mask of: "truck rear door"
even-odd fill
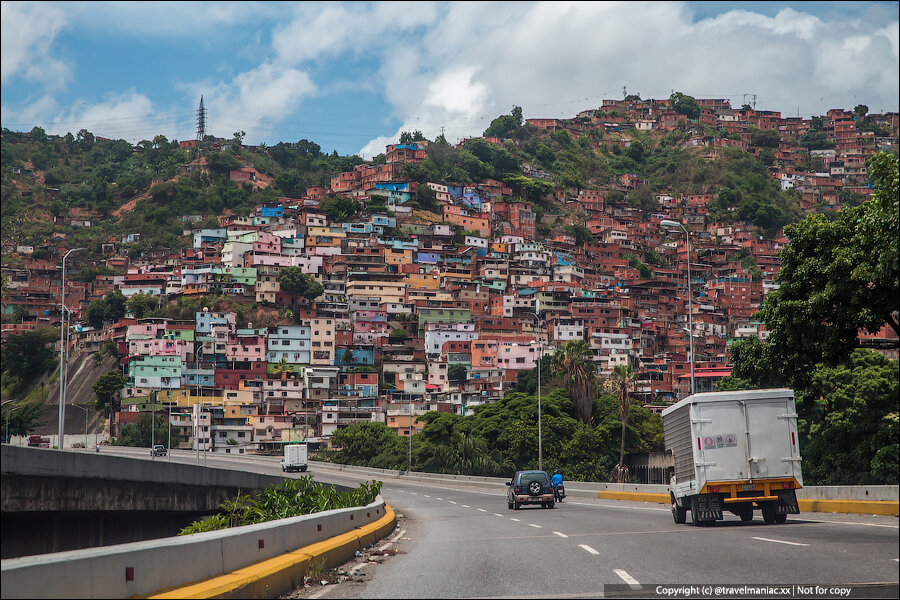
[[[748,434],[748,460],[751,476],[755,478],[772,478],[795,477],[801,484],[799,454],[797,443],[797,416],[794,409],[794,402],[792,398],[773,398],[769,399],[757,399],[743,403]]]
[[[702,402],[694,405],[693,425],[696,438],[694,442],[698,450],[696,463],[700,486],[709,481],[738,481],[748,479],[749,475],[747,456],[747,441],[742,414],[736,401],[732,402]]]

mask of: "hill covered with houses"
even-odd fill
[[[371,160],[326,153],[308,139],[265,147],[243,145],[243,135],[176,142],[161,136],[140,143],[103,139],[83,130],[65,137],[2,130],[3,337],[60,324],[61,258],[69,248],[85,247],[67,262],[66,303],[78,322],[73,351],[116,354],[122,375],[122,389],[110,406],[116,426],[134,422],[152,405],[173,407],[185,446],[229,451],[310,438],[327,440],[349,424],[375,421],[405,436],[426,424],[413,418],[432,412],[465,415],[516,390],[525,391],[539,359],[571,340],[585,341],[602,376],[618,365],[632,365],[637,376],[633,396],[648,411],[656,412],[690,391],[689,322],[693,328],[693,360],[698,391],[710,390],[730,372],[729,345],[736,339],[768,336],[754,315],[777,282],[785,226],[811,213],[833,213],[870,197],[866,159],[879,150],[897,151],[900,114],[870,114],[864,105],[803,119],[678,93],[660,101],[630,96],[564,119],[524,119],[518,107],[494,120],[481,136],[453,144],[409,131]],[[211,435],[197,439],[195,425],[205,418]]]

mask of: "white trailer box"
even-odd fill
[[[722,520],[723,509],[738,515],[745,521],[752,520],[754,508],[761,510],[766,523],[784,522],[786,515],[799,513],[795,491],[802,486],[796,415],[793,390],[788,389],[769,389],[695,394],[662,411],[666,448],[673,453],[675,471],[669,485],[673,516],[677,523],[685,523],[687,510],[691,511],[693,524]]]
[[[283,472],[299,471],[304,472],[307,470],[308,462],[308,448],[306,443],[300,444],[291,444],[284,446],[284,458],[282,462],[282,468]]]

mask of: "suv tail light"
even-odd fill
[[[520,494],[520,488],[517,484],[514,489],[515,494]]]

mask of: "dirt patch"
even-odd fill
[[[393,540],[402,528],[403,517],[398,515],[397,528],[386,538],[370,547],[360,551],[347,562],[339,567],[323,572],[316,572],[315,566],[311,571],[297,586],[291,593],[278,597],[282,599],[301,599],[310,598],[327,586],[341,586],[334,597],[358,597],[360,587],[370,580],[372,571],[378,565],[403,552],[398,550],[389,540]]]

